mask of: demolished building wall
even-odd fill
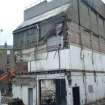
[[[52,10],[42,10],[43,14],[36,15],[28,18],[14,31],[14,45],[15,49],[21,48],[21,55],[23,55],[19,58],[27,62],[28,62],[28,73],[18,74],[13,82],[13,96],[23,99],[26,105],[43,105],[42,102],[45,104],[47,97],[47,93],[43,102],[42,96],[46,94],[41,94],[44,88],[49,91],[51,84],[49,87],[49,79],[51,83],[52,83],[52,88],[55,87],[57,91],[55,92],[56,98],[55,104],[63,103],[59,90],[63,88],[65,92],[64,87],[56,84],[58,80],[59,82],[65,80],[66,83],[62,82],[66,88],[66,92],[61,94],[64,97],[66,97],[66,102],[63,102],[67,105],[83,105],[105,97],[105,91],[104,93],[105,85],[105,65],[104,67],[105,59],[105,38],[104,40],[105,33],[104,29],[105,25],[104,13],[101,12],[105,5],[99,1],[95,4],[95,2],[87,0],[67,0],[67,4],[60,3],[60,0],[58,0],[60,7],[53,8]],[[29,11],[33,12],[33,9],[41,5],[46,5],[46,2],[31,8],[30,7]],[[35,81],[32,81],[32,84],[29,84],[29,78],[36,77]],[[103,6],[100,10],[96,5],[98,2]],[[43,81],[48,81],[44,83],[48,83],[48,86],[44,86]],[[31,35],[26,31],[31,29],[32,33]],[[49,3],[53,3],[57,0],[54,0]],[[32,100],[28,100],[33,96]],[[28,79],[27,82],[23,79]],[[36,31],[35,34],[32,30]],[[32,45],[31,44],[34,39],[34,41]],[[19,94],[16,94],[17,90]],[[58,100],[57,96],[60,97]],[[30,35],[32,37],[29,39]],[[56,82],[51,82],[51,81],[56,81]],[[25,82],[27,84],[24,84],[24,80]],[[66,2],[65,0],[62,2]],[[18,51],[15,52],[18,53]]]

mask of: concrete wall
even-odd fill
[[[82,72],[78,73],[74,73],[74,71],[71,75],[71,81],[72,81],[70,85],[67,78],[68,77],[64,74],[51,74],[41,75],[37,75],[37,81],[41,79],[43,80],[54,79],[65,79],[66,81],[67,98],[67,105],[73,105],[73,93],[72,91],[73,87],[79,87],[80,89],[80,101],[81,105],[84,105],[86,102],[89,103],[102,98],[105,97],[105,91],[104,93],[105,87],[105,78],[104,74],[99,73],[96,77],[97,77],[95,81],[95,78],[93,73],[86,73],[85,77],[83,77],[83,73]],[[13,85],[13,96],[16,97],[20,97],[24,101],[26,105],[28,105],[28,98],[27,100],[28,88],[30,86],[22,86],[16,85],[18,86]],[[36,88],[33,87],[34,91],[34,95],[33,97],[34,101],[33,105],[36,105],[36,90],[35,90]],[[37,103],[38,105],[39,99],[39,95],[38,91],[39,87],[37,87]],[[49,85],[49,81],[48,84],[46,85]]]
[[[34,61],[29,61],[28,66],[28,68],[29,72],[42,71],[54,70],[63,69],[67,69],[80,70],[99,71],[105,71],[105,65],[104,67],[105,58],[105,54],[97,52],[96,51],[92,52],[93,51],[85,48],[81,51],[81,48],[73,45],[72,46],[71,44],[70,49],[66,49],[60,50],[60,69],[59,66],[59,58],[58,51],[54,51],[41,54],[39,54],[39,57],[42,58],[42,59]]]
[[[26,86],[22,85],[24,86],[13,85],[12,89],[13,87],[13,92],[12,90],[13,94],[13,98],[18,98],[22,99],[25,105],[28,105],[28,88],[30,88],[30,86]],[[36,89],[37,88],[33,87],[33,105],[36,105]],[[31,88],[32,88],[32,87],[31,86]]]

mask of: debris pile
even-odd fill
[[[105,105],[105,97],[104,99],[98,100],[95,102],[88,104],[85,105]]]

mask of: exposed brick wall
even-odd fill
[[[81,33],[81,35],[82,45],[86,47],[91,49],[91,38],[90,33],[86,31],[82,28]]]
[[[68,36],[71,43],[75,43],[79,45],[80,45],[80,39],[79,28],[77,24],[74,24],[69,22],[68,25]]]
[[[24,72],[28,72],[28,67],[27,63],[23,62],[17,62],[16,65],[16,69],[17,71],[15,72],[19,73]]]
[[[68,35],[70,42],[70,43],[74,43],[81,46],[91,49],[92,49],[99,52],[105,53],[105,39],[101,37],[98,36],[82,27],[78,27],[80,26],[72,22],[68,22]]]
[[[100,44],[101,52],[105,53],[105,39],[101,38],[100,39]]]
[[[92,37],[92,46],[94,50],[99,51],[100,51],[99,44],[99,37],[98,37],[93,34]]]

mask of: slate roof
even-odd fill
[[[14,30],[14,32],[18,30],[23,28],[24,27],[29,26],[33,24],[37,23],[50,18],[58,15],[65,12],[69,8],[70,4],[69,2],[71,1],[67,0],[54,0],[51,2],[45,2],[44,0],[44,2],[37,5],[25,11],[26,13],[27,11],[27,15],[30,10],[32,12],[31,15],[34,14],[32,15],[34,16],[29,19],[25,19],[23,23],[18,27]]]

